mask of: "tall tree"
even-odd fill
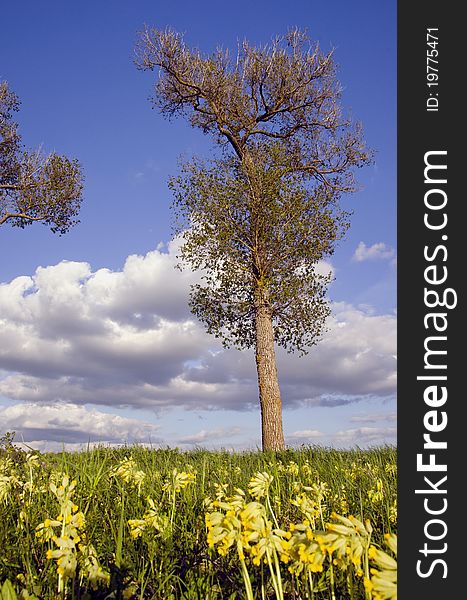
[[[19,109],[19,100],[15,93],[10,90],[7,82],[3,81],[0,85],[0,226],[8,223],[13,226],[22,228],[36,221],[40,221],[49,226],[53,232],[65,233],[78,222],[77,217],[82,202],[83,175],[78,161],[53,153],[45,156],[40,149],[28,150],[23,147],[17,124],[13,119],[13,113]]]
[[[339,107],[340,89],[331,52],[326,54],[310,42],[305,32],[295,29],[264,47],[254,47],[245,41],[233,57],[228,50],[218,49],[213,55],[203,56],[199,50],[189,48],[175,31],[146,28],[140,35],[136,50],[136,64],[139,69],[160,71],[152,101],[167,117],[185,115],[191,124],[212,137],[220,150],[219,156],[207,163],[196,159],[184,164],[180,175],[170,182],[175,195],[176,231],[185,238],[181,250],[182,261],[203,272],[203,283],[192,287],[190,302],[192,311],[205,323],[208,331],[221,338],[226,346],[255,347],[261,413],[263,450],[282,450],[284,446],[281,397],[275,355],[275,342],[290,351],[297,349],[305,353],[320,337],[330,310],[324,294],[331,277],[319,273],[316,268],[318,260],[330,255],[349,225],[348,213],[340,209],[338,202],[342,195],[356,190],[354,169],[371,162],[371,152],[366,149],[360,126],[343,117]]]

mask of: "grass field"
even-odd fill
[[[366,450],[339,450],[317,447],[306,447],[275,454],[256,452],[236,453],[200,450],[185,452],[174,449],[150,449],[138,446],[94,448],[75,453],[47,454],[20,451],[6,435],[0,449],[0,598],[121,598],[225,600],[395,598],[397,526],[396,482],[396,449],[390,446]]]

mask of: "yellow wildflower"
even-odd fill
[[[378,566],[370,569],[371,575],[371,580],[365,582],[366,589],[370,591],[375,600],[397,600],[397,560],[384,551],[376,548],[375,546],[371,546],[368,553],[370,558]],[[392,553],[397,557],[397,536],[394,534],[386,534],[385,539],[387,545]]]
[[[248,485],[248,489],[250,493],[255,499],[259,499],[267,495],[268,495],[269,489],[274,477],[266,472],[257,472],[251,479]]]

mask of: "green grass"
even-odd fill
[[[390,446],[366,450],[338,450],[312,446],[278,453],[210,451],[202,450],[183,452],[176,449],[150,449],[138,446],[115,448],[103,446],[76,453],[37,454],[38,466],[28,464],[26,453],[19,451],[10,443],[4,443],[0,453],[0,585],[8,578],[23,597],[54,598],[129,598],[205,600],[245,598],[245,588],[235,548],[224,556],[208,546],[205,521],[206,499],[215,500],[217,484],[227,484],[225,493],[231,496],[236,488],[244,490],[248,499],[248,483],[255,472],[265,471],[274,477],[269,492],[271,505],[282,530],[304,519],[298,507],[291,502],[304,487],[320,482],[328,484],[321,511],[323,522],[330,522],[332,512],[369,520],[373,528],[372,541],[377,547],[384,547],[384,534],[396,532],[396,449]],[[75,577],[68,578],[59,594],[56,560],[47,557],[47,550],[57,549],[54,540],[41,540],[35,536],[36,527],[47,519],[56,519],[60,512],[60,504],[49,488],[50,479],[60,485],[62,473],[77,481],[71,500],[85,516],[85,543],[93,546],[100,565],[110,578],[105,584],[93,589],[78,567]],[[266,569],[255,567],[247,557],[247,564],[255,597],[261,600],[276,598]],[[334,585],[337,598],[365,598],[361,579],[355,578],[349,585],[349,574],[334,571]],[[161,525],[146,528],[140,537],[132,538],[128,520],[143,519],[149,508],[147,496],[155,502]],[[296,599],[312,597],[299,580],[288,572],[286,564],[281,564],[285,598]],[[132,458],[135,464],[134,471],[145,473],[142,482],[131,484],[112,472],[125,458]],[[331,598],[329,568],[319,576],[313,598]],[[196,473],[196,481],[177,491],[170,483],[174,471]]]

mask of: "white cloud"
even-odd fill
[[[396,444],[397,430],[395,426],[389,427],[363,427],[338,431],[332,436],[334,445],[342,447],[345,447],[358,445],[359,447],[368,446],[380,446],[386,444]]]
[[[328,323],[329,330],[318,344],[311,349],[308,356],[301,358],[278,348],[277,355],[285,405],[305,400],[309,402],[327,405],[339,403],[345,404],[365,396],[384,396],[394,394],[396,383],[396,362],[394,358],[396,347],[396,319],[394,315],[376,315],[365,308],[357,308],[345,303],[333,303],[333,314]],[[256,378],[253,355],[249,352],[228,351],[206,356],[200,365],[187,371],[187,376],[192,380],[226,384],[233,376],[237,383],[249,384],[256,390]]]
[[[20,431],[20,437],[15,441],[23,441],[29,444],[36,444],[42,440],[59,443],[65,442],[77,445],[84,445],[88,442],[108,443],[145,442],[158,440],[158,426],[135,419],[131,419],[68,403],[63,403],[52,405],[41,405],[26,403],[5,407],[0,407],[0,431]]]
[[[323,259],[318,261],[314,266],[315,273],[324,277],[331,277],[331,282],[335,275],[335,268],[330,262]],[[298,275],[302,274],[306,265],[305,264],[306,261],[303,261],[301,265],[295,269],[295,273]]]
[[[357,262],[381,260],[390,260],[395,258],[395,249],[382,242],[376,243],[370,246],[366,246],[365,242],[360,241],[353,256],[353,260]]]
[[[231,427],[229,428],[219,428],[211,430],[202,430],[193,435],[183,436],[177,439],[176,442],[180,444],[198,444],[202,443],[205,444],[215,440],[224,440],[239,435],[242,431],[240,427]]]
[[[316,430],[299,430],[294,432],[287,436],[287,440],[297,441],[298,440],[303,440],[308,441],[317,439],[321,438],[325,435],[322,431]]]
[[[258,391],[253,351],[224,350],[217,340],[207,334],[188,310],[188,287],[198,279],[192,272],[175,270],[177,243],[172,241],[165,250],[161,247],[143,256],[129,256],[121,272],[102,269],[93,272],[88,263],[62,261],[57,265],[37,269],[33,277],[19,277],[0,286],[0,395],[12,401],[52,407],[59,403],[82,411],[84,405],[143,408],[159,411],[177,407],[188,409],[223,409],[246,410],[257,406]],[[394,315],[375,315],[371,310],[342,303],[333,303],[333,314],[328,323],[329,330],[304,359],[277,350],[279,373],[284,406],[314,405],[331,406],[353,403],[365,398],[394,397],[396,384],[396,319]]]
[[[343,429],[332,432],[325,432],[318,430],[298,430],[286,436],[286,441],[287,445],[295,446],[303,444],[307,445],[320,444],[324,446],[332,446],[337,448],[348,447],[361,447],[378,446],[388,444],[395,445],[397,440],[397,430],[395,426],[377,427],[368,427],[363,427]]]

